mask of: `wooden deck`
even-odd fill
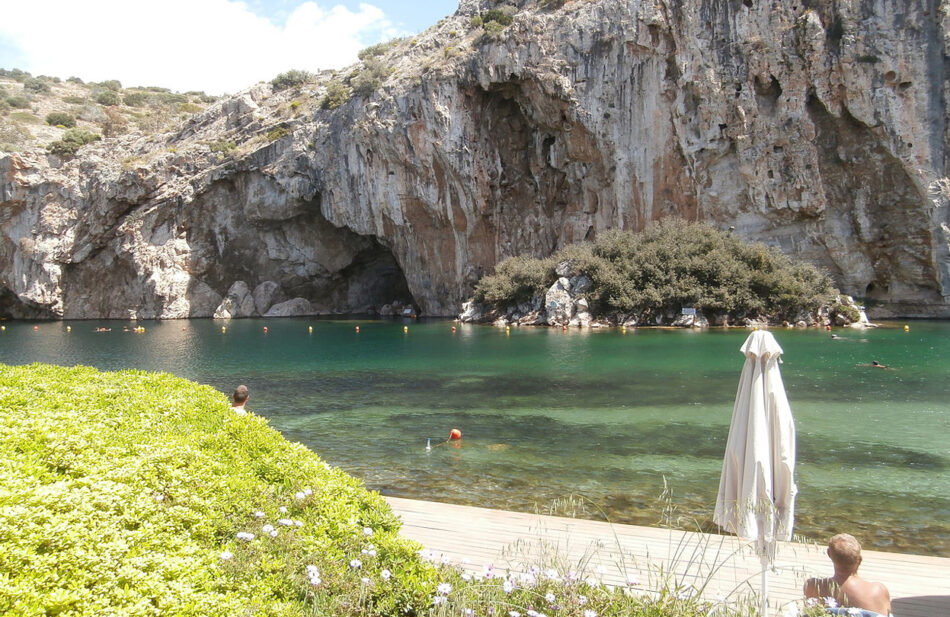
[[[584,578],[595,578],[609,585],[625,585],[629,575],[638,579],[642,588],[657,587],[665,576],[676,585],[700,585],[708,580],[704,593],[707,598],[748,596],[760,590],[760,563],[749,543],[733,537],[504,511],[389,497],[385,498],[403,522],[402,535],[416,541],[435,553],[467,569],[478,570],[491,563],[498,569],[522,572],[524,564],[558,568],[562,573],[573,569]],[[906,554],[864,551],[861,575],[868,579],[886,582],[892,596],[893,612],[896,617],[950,617],[950,559]],[[823,546],[782,542],[777,551],[775,570],[769,574],[770,614],[779,615],[786,604],[801,598],[802,583],[808,576],[829,576],[833,571]]]

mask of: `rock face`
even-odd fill
[[[18,317],[164,317],[213,316],[238,280],[252,290],[253,310],[290,298],[303,298],[315,313],[370,311],[399,300],[431,315],[455,315],[477,279],[506,256],[523,253],[539,256],[612,227],[638,229],[669,215],[710,221],[824,267],[844,292],[874,300],[872,316],[950,316],[950,44],[950,0],[764,2],[757,0],[599,0],[567,3],[558,10],[520,3],[511,26],[491,37],[470,26],[471,17],[495,4],[464,0],[457,13],[382,59],[395,70],[381,88],[328,111],[318,107],[329,75],[298,90],[275,92],[265,83],[219,103],[166,136],[127,135],[88,146],[67,163],[38,153],[0,156],[0,314]],[[259,304],[256,290],[267,281],[277,286]],[[225,140],[238,145],[233,151],[213,146]]]

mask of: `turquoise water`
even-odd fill
[[[330,321],[293,320],[233,320],[222,334],[222,322],[208,320],[145,322],[145,334],[122,333],[123,322],[90,322],[50,323],[9,323],[0,335],[0,363],[44,362],[167,371],[228,391],[243,382],[252,390],[248,408],[265,417],[290,439],[303,443],[384,494],[519,510],[546,509],[572,495],[584,498],[590,518],[653,525],[661,520],[660,496],[666,479],[677,514],[710,530],[722,455],[743,357],[738,350],[748,331],[610,330],[503,329],[465,325],[452,334],[453,322]],[[819,541],[840,530],[856,534],[867,547],[950,556],[950,323],[911,322],[910,333],[897,326],[863,332],[842,330],[838,341],[821,331],[774,330],[786,353],[782,371],[798,430],[796,534]],[[441,443],[454,426],[464,431],[460,448],[445,445],[425,452],[426,437]],[[888,371],[865,366],[874,359],[895,368]],[[96,326],[111,326],[111,333],[94,333]]]

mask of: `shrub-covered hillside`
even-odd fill
[[[18,69],[0,69],[0,151],[14,152],[37,146],[47,147],[54,154],[71,155],[82,145],[97,138],[117,136],[134,130],[150,133],[166,130],[183,119],[205,109],[216,98],[201,92],[178,93],[161,87],[123,87],[119,81],[85,82],[76,76],[65,79],[41,75],[35,76]]]
[[[775,322],[800,320],[803,315],[817,315],[821,308],[835,305],[838,294],[829,277],[809,264],[796,262],[765,244],[745,242],[734,234],[702,223],[690,223],[677,219],[666,219],[639,233],[611,230],[604,233],[594,242],[571,245],[546,258],[513,257],[499,263],[494,274],[484,277],[476,286],[475,301],[488,306],[498,314],[522,314],[551,309],[551,287],[561,283],[564,293],[582,300],[581,309],[615,322],[652,323],[680,314],[682,308],[692,308],[720,322],[736,323],[743,318]],[[831,309],[846,312],[850,321],[857,319],[849,305]]]
[[[431,604],[435,570],[418,557],[415,545],[397,536],[398,522],[381,497],[365,490],[359,481],[329,466],[304,447],[287,442],[260,417],[234,415],[221,393],[170,375],[139,372],[102,373],[93,369],[35,365],[0,369],[0,614],[11,616],[194,615],[402,615]]]

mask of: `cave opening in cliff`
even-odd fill
[[[25,302],[13,292],[5,287],[0,287],[0,319],[51,319],[56,316],[49,310],[37,307]]]
[[[419,307],[411,293],[404,272],[390,249],[386,247],[374,236],[362,236],[368,243],[340,273],[341,278],[345,281],[346,293],[346,302],[349,312],[360,314],[379,313],[383,315],[396,314],[403,308],[412,308],[414,313],[418,311]]]

